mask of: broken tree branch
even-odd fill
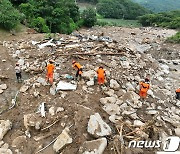
[[[80,55],[94,56],[99,55],[125,55],[125,53],[124,52],[118,53],[111,53],[113,52],[109,53],[105,52],[101,52],[99,53],[78,53],[64,54],[58,54],[58,56],[67,56]]]
[[[53,123],[46,127],[40,130],[42,130],[43,131],[51,127],[57,123],[57,121],[58,123],[60,119],[57,120],[53,122]]]
[[[48,147],[57,140],[58,137],[57,137],[53,140],[47,145],[46,146],[35,153],[36,154],[42,151]]]

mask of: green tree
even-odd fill
[[[143,15],[147,13],[151,13],[149,11],[137,4],[132,2],[133,1],[127,0],[101,0],[97,5],[97,11],[98,13],[106,18],[111,18],[122,19],[120,18],[129,19],[135,19],[139,16]]]
[[[89,8],[85,10],[84,10],[82,14],[82,18],[84,22],[83,21],[84,25],[85,26],[90,27],[94,26],[97,20],[96,16],[96,12],[93,8]]]
[[[50,32],[57,32],[66,33],[70,33],[75,29],[77,28],[76,24],[79,20],[80,15],[78,6],[75,4],[74,0],[29,0],[28,3],[23,3],[20,5],[20,9],[26,16],[28,20],[29,25],[31,25],[31,22],[36,21],[38,21],[33,19],[37,19],[39,17],[43,18],[46,24],[45,25],[49,27]],[[41,23],[37,24],[37,23],[34,25],[40,25],[42,24],[41,20],[37,20]],[[38,27],[37,27],[38,29],[40,28]]]
[[[9,0],[1,0],[0,3],[0,26],[1,26],[6,29],[9,30],[10,30],[16,27],[20,21],[22,17],[22,15],[14,8]]]

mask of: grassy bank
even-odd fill
[[[104,18],[102,19],[98,19],[98,20],[97,24],[101,26],[110,25],[108,26],[112,26],[127,27],[141,27],[141,26],[140,22],[139,24],[137,20],[130,20],[116,19],[110,19]]]

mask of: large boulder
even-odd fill
[[[0,140],[2,140],[4,136],[12,127],[12,123],[8,120],[0,120]]]
[[[116,80],[112,79],[110,81],[110,88],[115,89],[113,90],[117,90],[121,87],[120,86]]]
[[[69,135],[68,132],[69,134],[69,129],[67,128],[66,127],[58,137],[53,146],[53,150],[56,152],[57,152],[63,148],[67,145],[71,143],[72,143],[72,139]]]
[[[92,135],[95,137],[100,137],[110,135],[112,133],[111,129],[108,124],[104,122],[99,114],[100,113],[96,113],[93,115],[91,115],[88,123],[88,127],[87,131]]]
[[[88,71],[83,71],[82,76],[84,78],[88,80],[92,80],[96,75],[97,74],[94,70],[90,70]]]
[[[1,84],[0,87],[1,90],[3,90],[7,89],[7,85],[5,84]]]
[[[105,138],[100,138],[100,139],[89,141],[85,141],[82,146],[81,146],[79,150],[79,154],[103,154],[104,151],[107,145],[107,139]]]

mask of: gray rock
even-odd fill
[[[101,98],[100,101],[103,105],[108,104],[115,104],[117,100],[117,98],[113,97],[104,97],[106,98]]]
[[[2,140],[4,136],[12,127],[12,123],[8,120],[0,120],[0,140]]]
[[[112,79],[110,81],[110,87],[115,90],[117,90],[121,87],[120,86],[116,80]]]
[[[4,91],[0,89],[0,93],[1,95]]]
[[[92,135],[95,137],[100,137],[104,136],[109,135],[112,133],[111,129],[108,124],[104,122],[99,114],[100,113],[96,113],[93,115],[91,115],[88,123],[88,127],[87,131]]]
[[[94,81],[95,80],[91,80],[87,82],[86,81],[87,86],[93,86],[95,84]]]
[[[94,78],[94,76],[98,75],[97,74],[94,70],[91,70],[87,71],[83,71],[82,77],[88,80],[90,80]]]
[[[69,134],[69,129],[67,128],[66,127],[58,137],[53,146],[53,150],[56,152],[57,152],[67,145],[71,143],[72,143],[73,140],[72,139],[69,135],[68,132]]]
[[[37,82],[42,84],[44,86],[48,85],[47,84],[46,80],[43,78],[39,77],[37,80]]]
[[[20,92],[24,93],[25,92],[29,89],[29,86],[24,85],[20,88]]]
[[[49,107],[49,112],[51,116],[54,116],[55,114],[55,107],[53,105],[50,109]]]
[[[11,150],[10,149],[0,148],[0,153],[3,154],[13,154]]]
[[[53,84],[50,88],[50,94],[52,95],[56,95],[56,86],[54,85]]]
[[[142,126],[146,123],[144,123],[139,120],[135,120],[134,122],[134,126],[139,126],[137,127]]]
[[[1,90],[6,90],[7,89],[7,85],[5,84],[1,84],[0,87]]]
[[[178,136],[180,136],[180,127],[177,127],[175,130],[175,134]]]
[[[120,108],[119,105],[115,104],[107,104],[103,106],[103,110],[105,110],[109,115],[113,115],[118,114],[119,116],[120,112]]]
[[[85,141],[82,146],[81,146],[79,150],[79,154],[103,154],[104,151],[107,145],[107,139],[105,138],[100,138],[100,139],[89,141]]]

